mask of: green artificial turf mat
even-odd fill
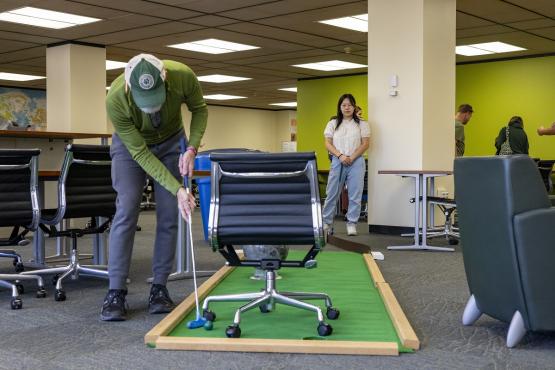
[[[258,307],[241,315],[241,338],[255,338],[274,339],[391,342],[397,343],[400,352],[413,352],[402,346],[378,291],[374,286],[369,272],[361,254],[345,252],[326,252],[317,255],[318,267],[314,269],[294,268],[284,268],[277,271],[282,278],[277,280],[276,287],[278,291],[326,292],[330,297],[334,307],[342,311],[338,320],[326,320],[333,328],[333,334],[327,337],[319,337],[317,333],[318,323],[316,313],[279,304],[269,313],[261,313]],[[212,331],[208,331],[203,328],[188,329],[185,323],[196,318],[195,308],[167,335],[181,337],[225,338],[225,328],[232,324],[235,311],[244,302],[213,302],[209,308],[217,314]],[[264,288],[265,281],[249,279],[255,269],[248,267],[237,267],[211,291],[209,295],[234,294],[259,291]],[[287,259],[291,260],[304,258],[304,253],[291,250]],[[311,300],[307,302],[320,306],[325,314],[325,306],[323,301]]]

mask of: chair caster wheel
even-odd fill
[[[448,241],[449,245],[458,245],[459,243],[458,239],[450,238]]]
[[[56,286],[58,280],[60,275],[58,274],[57,274],[53,276],[52,279],[52,285]]]
[[[207,320],[204,324],[203,326],[205,330],[209,331],[213,329],[213,322]]]
[[[59,290],[57,289],[54,297],[56,302],[57,301],[65,301],[66,299],[66,295],[64,290],[60,289]]]
[[[24,286],[22,284],[18,283],[15,284],[18,294],[20,294],[18,295],[24,294],[25,290],[24,291]]]
[[[335,320],[339,317],[340,313],[341,312],[337,309],[332,307],[328,307],[326,313],[326,317],[330,320]]]
[[[43,288],[39,288],[36,294],[36,297],[39,298],[45,298],[47,294],[45,289]]]
[[[259,305],[259,308],[262,313],[267,313],[271,312],[271,311],[268,304],[263,304]]]
[[[203,310],[203,316],[207,321],[211,322],[215,321],[216,317],[216,314],[213,312],[207,309],[208,310]]]
[[[25,269],[23,263],[19,262],[18,262],[14,264],[15,268],[15,272],[18,273],[23,272]]]
[[[232,325],[227,327],[225,332],[227,337],[230,338],[239,338],[241,334],[241,330],[239,326],[237,325]]]
[[[22,300],[19,298],[12,298],[11,303],[11,309],[15,310],[17,309],[21,309],[22,307]]]
[[[318,329],[318,334],[321,336],[328,336],[332,334],[333,330],[333,328],[328,324],[324,322],[321,322],[318,326],[317,331]]]

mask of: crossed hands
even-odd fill
[[[353,162],[353,161],[350,156],[342,155],[340,158],[341,163],[346,166],[351,166]]]

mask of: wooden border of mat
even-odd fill
[[[145,335],[145,343],[149,346],[159,349],[176,350],[234,351],[239,352],[268,352],[291,353],[324,354],[369,355],[399,355],[397,342],[332,341],[334,340],[317,341],[297,340],[234,338],[213,338],[173,337],[168,335],[195,307],[194,294],[191,294],[158,324]],[[403,346],[415,350],[419,349],[419,341],[416,335],[388,284],[384,279],[376,263],[370,254],[364,254],[363,257],[367,267],[378,290]],[[232,272],[235,267],[224,266],[199,287],[199,300],[202,301],[219,282]]]

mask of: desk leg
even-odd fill
[[[428,179],[426,175],[420,174],[414,176],[415,180],[415,227],[414,244],[406,246],[387,246],[388,250],[421,250],[444,251],[454,251],[454,248],[431,246],[427,245],[427,228],[428,224],[427,219],[427,181]],[[422,225],[422,244],[419,240],[420,232],[419,228],[420,224],[420,194],[422,194],[422,217],[421,221]]]

